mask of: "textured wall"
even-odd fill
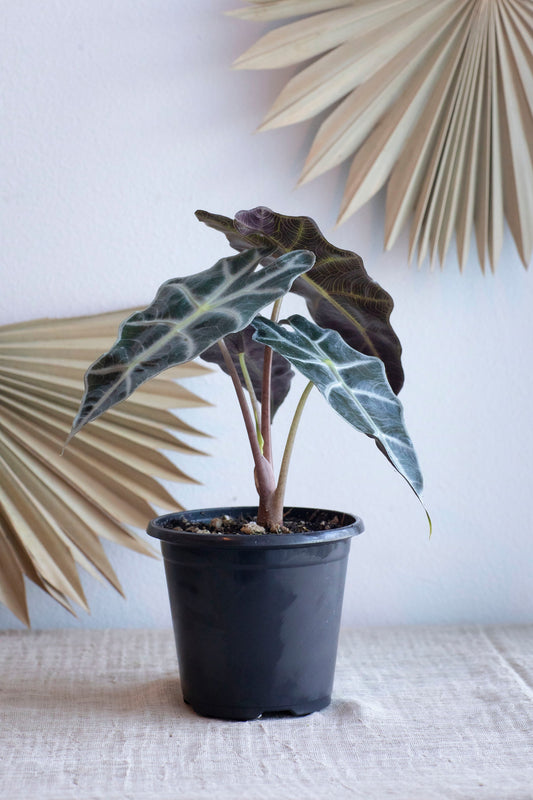
[[[347,624],[440,622],[506,622],[531,620],[533,613],[530,487],[533,277],[523,269],[508,236],[496,275],[482,276],[474,251],[462,276],[453,255],[442,272],[407,267],[405,238],[388,254],[382,252],[383,195],[379,196],[339,230],[332,231],[345,172],[339,170],[293,192],[314,125],[252,135],[287,73],[231,72],[229,63],[255,39],[261,27],[222,16],[232,0],[109,0],[102,2],[21,0],[3,4],[3,120],[1,132],[3,242],[0,323],[36,317],[93,313],[148,301],[163,279],[208,267],[228,249],[216,233],[202,229],[192,213],[198,207],[226,214],[262,203],[289,214],[310,214],[335,243],[361,253],[370,273],[396,298],[393,322],[404,346],[407,381],[402,395],[408,427],[417,447],[426,481],[425,499],[434,519],[434,536],[429,543],[424,515],[406,484],[396,475],[371,443],[339,422],[317,393],[305,411],[288,492],[289,502],[353,510],[364,518],[368,532],[353,542],[343,619]],[[213,434],[210,459],[186,459],[182,467],[203,481],[203,487],[181,487],[176,494],[186,507],[255,501],[248,453],[227,379],[216,373],[189,386],[216,404],[212,410],[190,411],[186,419]],[[107,548],[126,591],[127,601],[91,580],[84,581],[93,615],[75,620],[32,586],[29,591],[34,626],[165,626],[169,618],[161,563],[115,548]],[[278,450],[289,419],[288,407],[277,422]],[[19,627],[8,611],[0,608],[0,627]],[[237,439],[242,445],[243,461],[235,460]]]

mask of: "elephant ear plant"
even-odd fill
[[[262,207],[238,213],[234,220],[198,210],[197,219],[224,233],[239,254],[222,259],[204,272],[169,280],[160,287],[152,304],[123,321],[116,343],[89,368],[85,377],[85,392],[69,438],[109,408],[128,397],[138,386],[163,370],[200,356],[219,365],[232,379],[250,443],[259,498],[257,524],[272,532],[280,531],[283,521],[283,505],[288,469],[298,423],[313,385],[350,425],[375,440],[378,448],[419,496],[422,479],[413,445],[405,429],[401,405],[396,396],[402,386],[401,347],[389,321],[393,305],[391,297],[369,277],[359,256],[330,245],[310,218],[284,216]],[[294,367],[309,380],[298,403],[288,436],[278,477],[274,470],[271,439],[271,419],[288,394]],[[290,291],[305,299],[310,319],[297,315],[281,320],[282,298]],[[270,319],[258,313],[273,304]]]

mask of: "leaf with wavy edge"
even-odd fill
[[[241,331],[227,336],[224,340],[238,374],[243,387],[247,388],[241,368],[239,356],[244,355],[247,369],[249,373],[256,398],[260,403],[262,395],[263,365],[265,349],[263,345],[252,338],[254,329],[251,325]],[[271,417],[273,417],[285,399],[290,389],[291,381],[294,373],[286,359],[277,353],[273,353],[271,376]],[[227,375],[229,372],[220,349],[216,343],[201,354],[201,358],[211,363],[216,363]]]
[[[125,399],[141,384],[168,368],[193,359],[221,338],[247,326],[258,311],[286,292],[296,277],[313,265],[314,257],[311,253],[298,251],[286,254],[270,265],[254,273],[265,251],[252,248],[234,257],[222,259],[209,269],[191,276],[173,279],[164,283],[158,291],[155,300],[143,311],[134,313],[121,325],[118,338],[113,347],[91,366],[85,375],[85,392],[68,441],[86,424],[117,403]]]
[[[364,355],[347,345],[337,332],[323,329],[297,314],[287,320],[292,329],[258,316],[252,324],[256,329],[255,338],[285,357],[316,386],[332,407],[336,411],[357,430],[374,439],[379,448],[398,472],[407,480],[417,495],[421,492],[423,485],[422,477],[413,445],[404,425],[402,405],[390,389],[384,370],[383,363],[375,357]]]
[[[380,358],[384,363],[389,383],[396,394],[401,390],[404,378],[401,362],[401,345],[390,323],[390,317],[394,304],[389,294],[369,276],[360,257],[353,252],[339,249],[329,243],[311,218],[284,216],[264,207],[258,207],[248,211],[239,211],[233,219],[201,210],[196,212],[197,219],[225,234],[231,246],[238,250],[250,247],[270,246],[273,250],[270,258],[295,249],[305,249],[315,253],[316,261],[312,269],[293,283],[291,291],[305,298],[311,316],[318,325],[338,331],[349,345],[363,353]]]

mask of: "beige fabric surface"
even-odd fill
[[[179,797],[187,800],[345,798],[372,800],[533,800],[533,626],[505,627],[416,627],[350,630],[342,632],[333,703],[328,709],[303,718],[271,717],[251,722],[226,722],[200,718],[182,703],[172,633],[159,630],[71,630],[0,634],[0,797],[4,800],[172,800]]]

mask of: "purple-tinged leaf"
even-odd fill
[[[314,221],[308,217],[294,217],[282,215],[262,206],[251,210],[238,212],[234,220],[204,211],[196,211],[198,219],[211,227],[224,233],[233,248],[240,250],[250,247],[271,247],[271,253],[262,261],[267,264],[282,253],[301,248],[312,251],[316,257],[315,265],[309,272],[294,282],[291,291],[303,297],[315,322],[322,327],[336,330],[351,347],[365,354],[379,357],[384,363],[387,377],[394,392],[399,393],[404,379],[401,363],[401,345],[390,323],[393,301],[389,294],[377,283],[370,278],[360,257],[352,252],[336,248],[325,239]]]
[[[227,336],[223,340],[227,347],[240,379],[242,387],[247,387],[241,369],[239,357],[243,353],[257,400],[261,402],[263,366],[265,346],[251,338],[256,330],[251,325],[241,331]],[[288,394],[294,373],[288,361],[279,354],[274,351],[272,359],[271,388],[271,413],[272,419]],[[216,363],[227,375],[229,372],[219,346],[215,344],[201,354],[201,358],[212,363]]]

